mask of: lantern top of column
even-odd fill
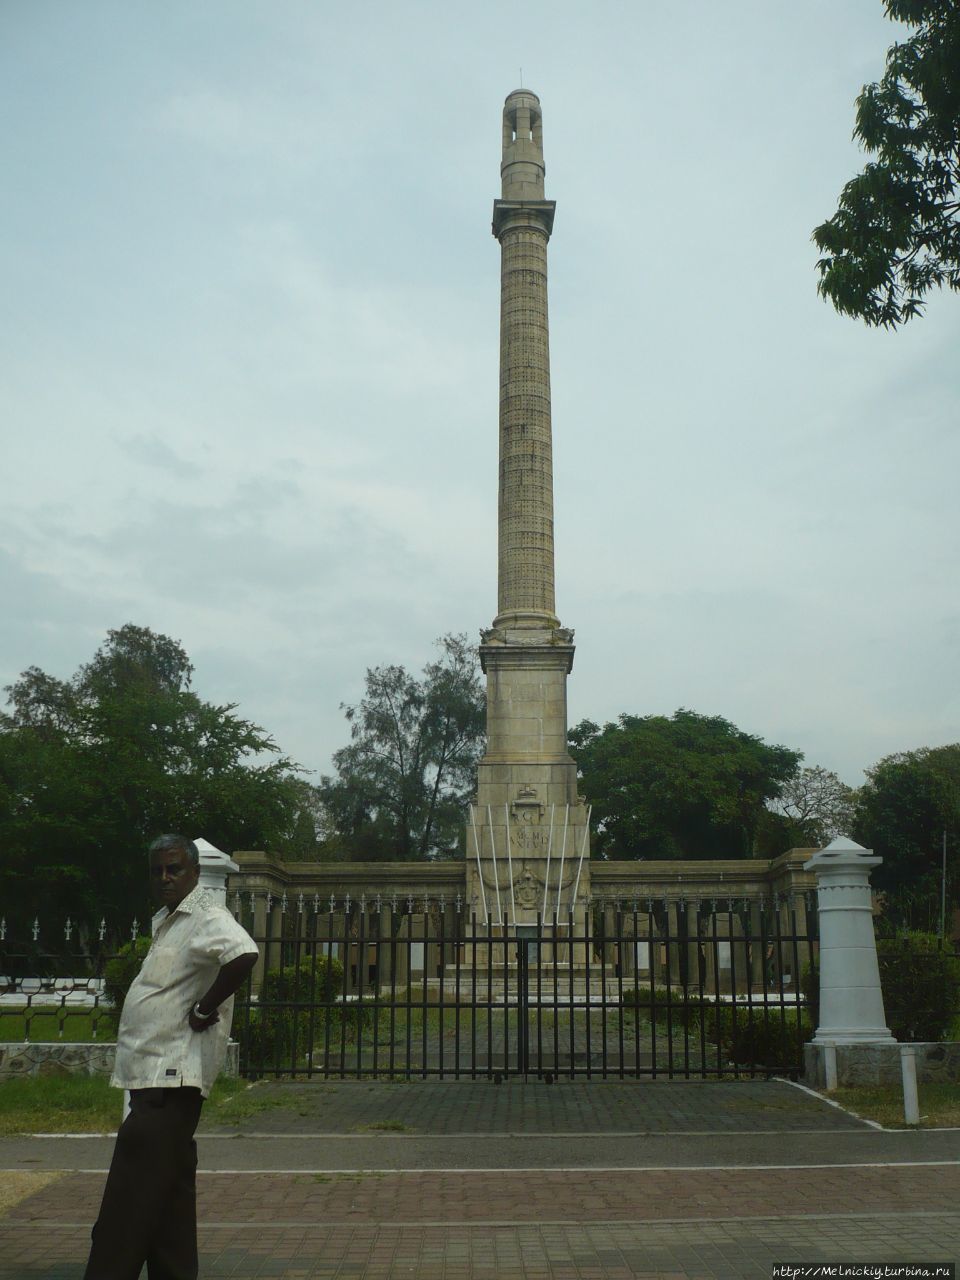
[[[509,94],[505,101],[503,112],[501,177],[502,183],[502,199],[512,201],[543,200],[545,168],[543,156],[542,115],[539,97],[528,89],[518,89]]]

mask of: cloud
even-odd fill
[[[11,304],[1,352],[6,466],[2,486],[7,596],[19,609],[4,621],[10,675],[35,660],[67,675],[101,643],[107,628],[133,620],[180,638],[197,663],[200,695],[234,701],[310,764],[343,742],[339,703],[359,696],[365,666],[392,660],[419,669],[437,633],[488,624],[496,608],[498,249],[489,232],[490,202],[498,192],[500,105],[517,72],[502,63],[505,22],[544,104],[548,194],[560,206],[550,252],[558,606],[580,642],[570,699],[575,718],[691,707],[726,717],[850,776],[885,751],[956,733],[957,616],[950,602],[960,534],[952,488],[960,460],[957,299],[934,299],[924,320],[891,337],[841,320],[817,298],[811,230],[864,159],[849,140],[853,98],[897,34],[878,7],[832,9],[829,47],[809,8],[750,4],[737,10],[561,5],[494,6],[467,19],[448,6],[289,6],[280,20],[261,5],[214,0],[157,18],[126,5],[101,22],[64,24],[33,5],[8,51],[0,98],[13,120],[3,212]]]
[[[198,85],[173,94],[153,107],[152,123],[159,132],[231,160],[255,159],[272,167],[279,164],[309,167],[314,161],[314,148],[310,145],[311,129],[303,115],[290,103],[285,104],[253,91],[237,95],[211,85]]]
[[[234,152],[245,152],[255,144],[251,123],[252,113],[241,101],[209,88],[198,88],[173,95],[157,109],[155,120],[157,125],[192,141],[221,151]]]
[[[29,666],[38,666],[61,678],[68,678],[83,661],[89,660],[105,636],[106,629],[115,624],[116,612],[105,605],[101,597],[92,595],[54,573],[42,571],[31,566],[24,555],[0,549],[0,597],[5,603],[0,612],[0,687],[10,684]]]
[[[186,460],[156,435],[140,435],[117,440],[118,447],[135,461],[151,470],[162,470],[173,476],[183,479],[196,476],[198,469],[196,465]]]

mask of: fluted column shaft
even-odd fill
[[[498,612],[501,618],[510,614],[541,615],[546,622],[555,620],[552,452],[547,287],[547,245],[550,232],[538,208],[504,209],[498,237],[501,247],[500,400],[499,427]]]

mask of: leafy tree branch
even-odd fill
[[[864,87],[858,99],[854,137],[874,159],[843,188],[836,214],[813,231],[813,240],[820,251],[818,291],[842,314],[862,318],[868,325],[895,328],[921,313],[925,296],[932,288],[945,286],[960,292],[960,26],[960,0],[884,0],[887,16],[916,28],[910,38],[889,48],[883,79]]]

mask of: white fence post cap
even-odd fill
[[[812,871],[825,870],[832,865],[844,865],[848,867],[857,865],[870,866],[879,865],[883,860],[871,850],[863,847],[849,837],[841,835],[832,840],[829,844],[812,855],[804,865],[804,870]]]
[[[196,837],[193,841],[198,850],[202,866],[222,866],[227,872],[240,870],[238,866],[229,855],[220,850],[202,837]]]
[[[218,849],[203,838],[196,838],[194,842],[198,849],[200,861],[200,871],[199,880],[201,885],[210,892],[221,906],[226,906],[226,889],[228,876],[239,870],[238,864],[226,853]]]

